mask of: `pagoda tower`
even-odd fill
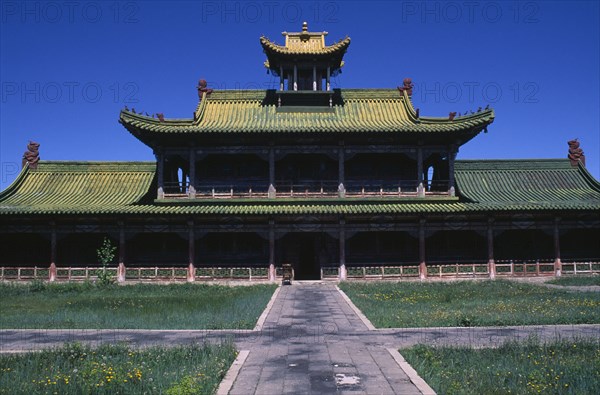
[[[290,98],[296,105],[300,99],[303,103],[319,103],[319,96],[329,98],[329,106],[332,106],[331,77],[339,74],[344,64],[343,57],[350,45],[350,38],[346,37],[331,45],[326,45],[325,37],[329,32],[309,32],[307,22],[303,22],[302,32],[281,32],[285,39],[285,45],[281,46],[263,36],[259,39],[267,58],[264,64],[271,74],[279,77],[279,85],[278,96],[279,104],[290,104]],[[285,94],[287,92],[301,92],[302,96]],[[309,92],[319,93],[326,93],[326,95],[305,95]]]

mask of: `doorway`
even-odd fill
[[[321,280],[321,267],[335,264],[338,260],[335,254],[336,248],[336,240],[324,233],[312,232],[292,232],[283,236],[277,244],[276,253],[276,261],[278,265],[285,263],[291,264],[294,270],[294,280]]]

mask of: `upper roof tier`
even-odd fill
[[[342,135],[350,135],[360,133],[385,133],[400,137],[449,139],[463,143],[474,137],[494,121],[494,111],[490,109],[451,119],[447,118],[421,117],[415,109],[406,91],[401,92],[396,89],[349,89],[332,91],[334,98],[332,108],[289,111],[289,107],[278,107],[276,91],[269,90],[235,91],[214,91],[210,95],[204,94],[192,119],[167,119],[161,120],[124,110],[120,114],[120,123],[136,137],[151,147],[158,140],[170,137],[198,136],[213,134],[225,135],[238,134],[303,134],[335,133]],[[303,95],[302,91],[293,94]]]
[[[309,32],[307,22],[303,22],[302,32],[281,32],[285,39],[285,45],[279,45],[263,36],[259,39],[267,58],[265,66],[278,75],[281,66],[286,63],[296,62],[300,60],[307,60],[324,62],[331,67],[330,72],[334,75],[343,65],[342,59],[350,43],[350,39],[348,36],[331,45],[325,45],[325,37],[328,33],[326,31],[320,32]]]

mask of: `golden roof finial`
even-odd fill
[[[302,30],[303,32],[307,32],[308,30],[308,25],[306,21],[304,22],[303,22],[302,26]]]

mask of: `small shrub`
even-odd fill
[[[98,279],[97,281],[98,285],[103,286],[108,286],[114,283],[114,277],[111,273],[107,271],[107,265],[113,262],[115,255],[116,247],[112,245],[111,241],[107,238],[104,238],[103,242],[100,248],[97,249],[97,254],[99,262],[102,266],[102,269],[99,269],[96,274]]]

